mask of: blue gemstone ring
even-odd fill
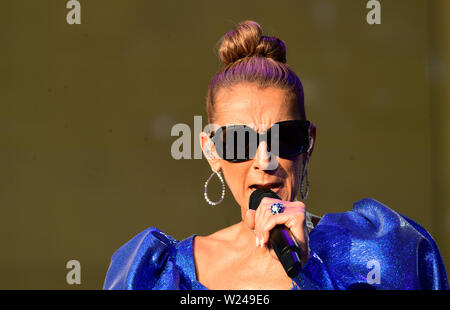
[[[274,215],[278,214],[283,213],[285,208],[283,204],[276,202],[278,203],[273,203],[270,207],[270,209],[273,215]]]

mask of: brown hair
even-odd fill
[[[229,88],[241,82],[253,83],[262,89],[270,86],[279,88],[287,91],[291,100],[295,100],[299,105],[299,110],[302,118],[305,118],[303,105],[304,101],[303,88],[299,78],[286,64],[286,47],[281,39],[274,37],[264,36],[260,25],[256,22],[247,20],[240,23],[232,30],[227,33],[221,38],[219,50],[219,56],[223,64],[222,68],[214,77],[209,85],[206,97],[206,106],[209,122],[213,124],[214,114],[214,105],[217,93],[222,87]]]

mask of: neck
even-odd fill
[[[256,245],[256,237],[254,233],[247,225],[243,220],[233,226],[233,231],[230,235],[230,240],[236,250],[242,257],[246,257],[246,259],[256,259],[261,260],[262,264],[265,260],[268,265],[269,264],[273,263],[273,260],[268,249],[266,247],[262,248]]]
[[[256,245],[256,237],[251,229],[250,230],[245,222],[241,220],[238,224],[234,225],[234,234],[230,240],[233,243],[235,258],[241,261],[243,266],[247,266],[244,268],[256,268],[249,273],[262,275],[267,274],[280,274],[286,276],[283,268],[277,258],[273,250],[269,250],[266,246],[262,248]]]

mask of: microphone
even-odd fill
[[[269,241],[283,267],[290,278],[296,277],[301,268],[300,251],[298,245],[287,227],[283,225],[276,225],[270,232]],[[275,192],[267,188],[259,188],[252,192],[249,201],[249,209],[256,210],[259,206],[261,200],[265,197],[281,199]]]

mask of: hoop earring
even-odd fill
[[[207,180],[204,185],[204,197],[207,203],[213,206],[220,204],[223,200],[225,195],[225,183],[220,173],[220,171],[214,171],[214,169],[212,173]],[[207,193],[207,187],[209,182],[212,178],[214,175],[215,174],[216,174],[220,180],[222,185],[222,192],[221,197],[218,201],[214,202],[209,199]]]
[[[307,166],[308,161],[306,161],[302,169],[301,179],[300,188],[300,192],[302,200],[306,200],[308,196],[309,190],[309,181],[308,174],[306,166]],[[306,179],[306,192],[304,192],[303,184],[304,179]]]

